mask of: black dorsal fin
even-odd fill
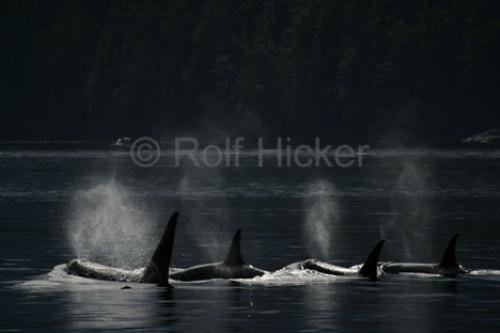
[[[446,268],[458,267],[458,264],[456,258],[456,246],[459,234],[454,234],[449,241],[439,266]]]
[[[370,253],[367,259],[359,271],[359,274],[363,276],[368,277],[375,280],[377,279],[377,270],[380,253],[384,245],[385,241],[386,240],[380,240],[374,247]]]
[[[146,267],[140,282],[147,283],[157,283],[161,286],[169,286],[168,278],[170,262],[172,254],[177,220],[178,216],[178,212],[175,212],[170,219],[163,235],[150,261]]]
[[[241,229],[239,229],[235,234],[233,238],[231,246],[228,254],[224,262],[225,265],[230,266],[238,266],[245,265],[245,263],[242,258],[241,255],[241,248],[240,244],[241,236]]]

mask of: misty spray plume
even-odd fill
[[[429,238],[430,216],[430,204],[428,200],[427,192],[429,187],[429,172],[427,168],[417,160],[413,159],[403,161],[402,170],[397,179],[392,197],[392,217],[382,224],[381,233],[382,237],[387,239],[394,238],[399,239],[403,244],[404,254],[407,259],[421,259],[428,258],[431,253]]]
[[[152,225],[147,215],[130,196],[127,190],[119,185],[114,180],[84,190],[78,191],[73,198],[67,222],[67,231],[71,246],[78,257],[117,267],[136,268],[144,264],[151,255]]]
[[[325,180],[321,180],[312,184],[305,194],[305,211],[304,232],[306,245],[309,255],[325,259],[329,257],[331,246],[334,241],[335,236],[338,230],[340,217],[339,210],[335,197],[335,189],[332,184]]]
[[[227,202],[224,160],[218,167],[208,167],[201,161],[199,166],[195,166],[191,160],[180,160],[183,176],[178,185],[177,194],[185,207],[183,217],[188,231],[198,247],[202,250],[202,254],[207,256],[213,261],[222,260],[226,254],[234,231],[226,225],[230,225],[231,209]],[[199,142],[201,150],[208,144],[216,144],[224,148],[226,138],[231,139],[232,144],[237,137],[244,137],[244,146],[253,144],[250,138],[265,135],[266,131],[265,127],[253,111],[241,109],[232,110],[228,104],[214,96],[206,95],[200,101],[202,111],[195,130],[189,133],[183,133],[183,137],[195,137]],[[206,159],[215,166],[218,156],[209,154]],[[220,109],[227,109],[232,112],[221,113]],[[243,173],[245,168],[233,169]],[[234,166],[233,158],[230,163]],[[256,144],[256,138],[253,143]]]
[[[196,244],[209,259],[214,261],[221,260],[225,254],[231,236],[228,231],[224,226],[230,217],[230,212],[225,201],[223,186],[223,180],[217,168],[203,168],[205,167],[191,168],[186,167],[184,176],[178,184],[177,194],[182,201],[183,207],[185,224],[189,226],[187,229]]]

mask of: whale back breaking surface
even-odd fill
[[[347,276],[350,275],[358,275],[358,270],[345,267],[338,266],[324,262],[314,259],[306,259],[306,260],[286,266],[287,269],[295,270],[298,269],[305,269],[331,275]]]
[[[376,280],[378,272],[378,263],[381,251],[385,242],[384,240],[380,240],[374,247],[361,267],[346,267],[338,266],[314,259],[309,259],[299,262],[291,264],[285,267],[292,270],[297,269],[307,269],[330,275],[347,276],[351,276],[358,275],[370,278]]]
[[[67,272],[70,274],[88,278],[108,281],[127,282],[140,282],[144,271],[140,269],[138,270],[130,271],[99,264],[85,260],[79,259],[72,259],[67,265]]]
[[[452,277],[462,273],[467,273],[467,270],[459,265],[456,258],[456,246],[458,238],[458,234],[454,234],[451,238],[448,243],[440,263],[382,263],[382,269],[384,273],[392,274],[403,273],[414,273],[437,274]]]
[[[437,264],[415,263],[394,263],[388,262],[390,263],[383,263],[382,268],[383,272],[388,274],[409,273],[413,273],[436,274],[440,274],[439,269]]]
[[[174,280],[183,281],[198,281],[214,279],[234,279],[251,278],[265,274],[265,271],[261,270],[250,265],[234,266],[228,266],[221,262],[219,263],[212,263],[195,266],[171,273],[170,278]]]
[[[246,264],[241,255],[241,229],[235,233],[228,254],[223,262],[219,262],[195,266],[170,274],[170,277],[175,280],[184,281],[194,281],[214,279],[226,279],[251,278],[265,274],[263,270],[256,268],[251,265]]]

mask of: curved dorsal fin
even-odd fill
[[[231,246],[228,254],[224,262],[225,265],[230,266],[237,266],[244,265],[245,263],[242,258],[241,255],[240,238],[241,240],[241,229],[239,229],[235,234],[233,238]]]
[[[177,224],[178,212],[175,212],[170,219],[163,235],[155,251],[142,276],[141,282],[150,283],[157,283],[161,286],[169,286],[168,279],[170,262],[172,254],[176,225]]]
[[[386,240],[380,240],[374,247],[370,253],[362,267],[360,268],[359,273],[360,275],[368,277],[374,280],[378,279],[377,278],[377,270],[380,253],[384,245],[385,241]]]
[[[458,265],[456,258],[456,245],[458,238],[458,234],[454,234],[449,241],[441,261],[440,264],[441,267],[449,268],[453,267],[457,267]]]

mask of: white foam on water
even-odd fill
[[[112,289],[110,290],[120,289],[125,286],[129,286],[133,288],[150,288],[155,287],[155,285],[149,284],[143,284],[124,282],[105,281],[101,280],[87,278],[66,273],[66,264],[61,264],[54,267],[52,271],[44,275],[39,276],[31,280],[22,282],[15,285],[15,287],[32,291],[53,291],[76,290],[89,290]]]
[[[469,272],[470,275],[475,276],[482,276],[486,277],[491,276],[498,276],[500,279],[500,270],[494,269],[480,269],[476,270],[473,270]]]
[[[332,283],[341,279],[345,279],[346,277],[331,275],[305,269],[292,269],[284,268],[277,271],[264,274],[264,275],[255,277],[251,279],[235,279],[233,280],[245,285],[283,286],[292,285],[328,284]]]

